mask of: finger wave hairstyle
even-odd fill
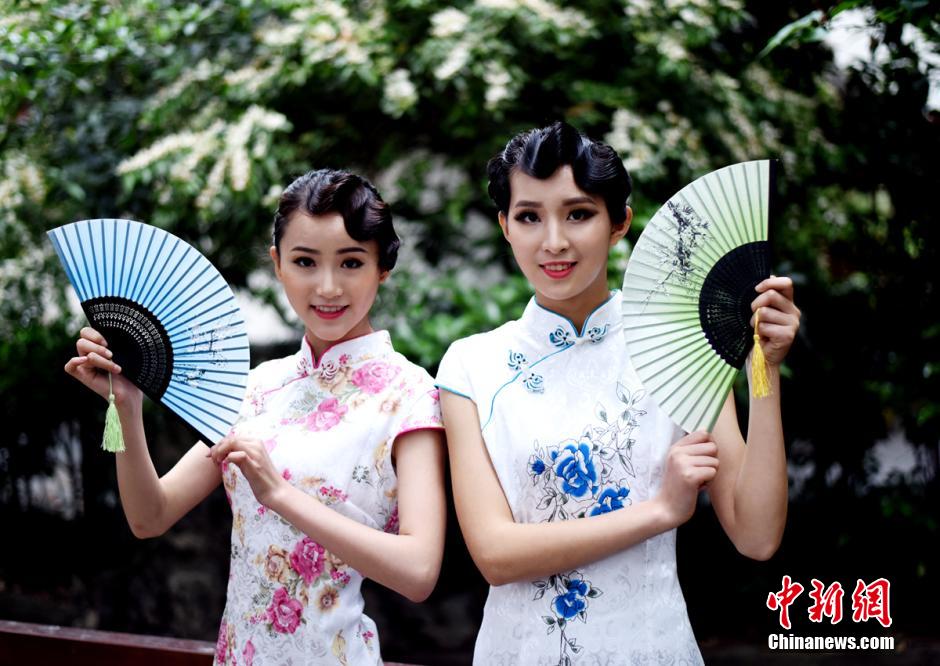
[[[394,229],[390,208],[370,182],[362,177],[342,170],[319,169],[308,172],[291,183],[281,195],[274,218],[273,243],[280,253],[280,242],[293,214],[299,212],[312,216],[338,212],[343,219],[345,228],[350,237],[361,242],[376,240],[379,248],[379,269],[391,270],[396,264],[400,241]]]
[[[586,193],[603,197],[612,225],[620,226],[626,221],[626,202],[632,190],[632,181],[616,151],[605,143],[589,139],[569,124],[558,121],[546,127],[533,129],[517,134],[506,144],[505,148],[488,162],[487,169],[489,179],[488,190],[490,196],[500,211],[507,215],[511,199],[510,176],[515,169],[537,179],[548,179],[560,166],[571,166],[576,185]]]

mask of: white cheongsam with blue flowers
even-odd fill
[[[580,332],[567,319],[530,300],[521,319],[453,343],[440,364],[437,387],[471,399],[477,407],[483,439],[517,523],[576,519],[618,510],[657,494],[668,448],[684,434],[645,393],[628,356],[623,339],[620,293],[616,292],[589,316]],[[474,664],[482,666],[543,665],[702,664],[676,573],[674,529],[598,562],[541,579],[491,587],[475,649]]]

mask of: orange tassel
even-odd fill
[[[758,331],[760,307],[755,314],[754,333],[754,343],[751,363],[752,385],[752,396],[758,398],[768,397],[771,393],[771,389],[767,371],[766,362],[760,343],[760,337]]]

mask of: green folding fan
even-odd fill
[[[140,222],[118,219],[89,219],[65,225],[47,232],[92,327],[104,335],[123,374],[153,400],[163,404],[199,433],[206,442],[216,443],[223,438],[236,420],[245,393],[249,366],[249,347],[244,321],[232,290],[215,267],[198,250],[164,230]],[[124,450],[111,396],[104,448],[114,451]],[[111,427],[117,427],[116,441],[110,442]]]
[[[653,398],[685,431],[712,429],[737,372],[741,369],[754,343],[750,303],[758,296],[754,286],[770,276],[768,225],[773,206],[775,164],[771,159],[734,164],[699,177],[667,201],[646,225],[632,253],[626,269],[622,293],[625,339],[634,367]]]

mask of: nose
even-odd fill
[[[559,254],[569,248],[569,243],[565,233],[564,225],[558,220],[550,219],[544,226],[544,235],[542,245],[542,249],[547,252],[553,254]]]
[[[318,296],[327,299],[333,299],[342,296],[343,292],[342,288],[334,273],[330,270],[326,270],[321,273],[321,278],[317,285],[316,292]]]

